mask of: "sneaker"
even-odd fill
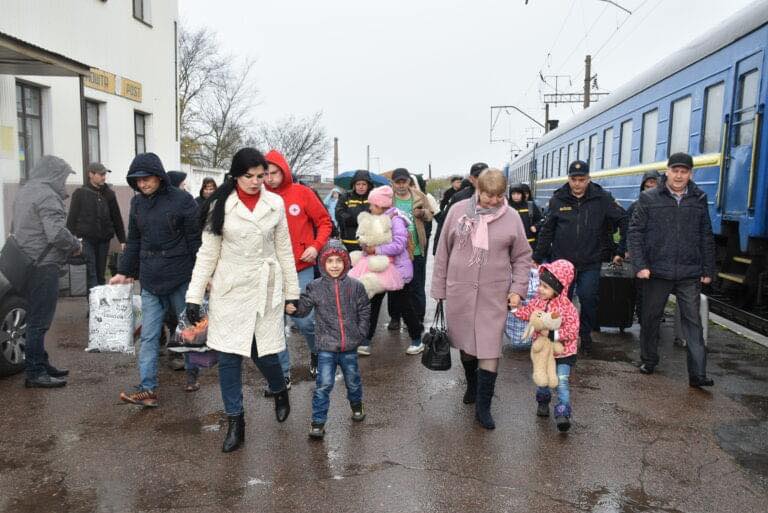
[[[267,398],[273,397],[278,394],[277,393],[273,393],[270,388],[268,384],[264,388],[264,397]],[[291,387],[291,380],[288,376],[285,379],[285,389],[290,391]]]
[[[418,343],[413,343],[413,341],[406,351],[407,354],[411,355],[415,355],[421,353],[425,348],[424,344],[419,340]]]
[[[316,378],[317,374],[318,359],[318,355],[315,353],[311,353],[309,371],[312,378]]]
[[[392,331],[399,331],[401,328],[401,323],[399,319],[393,319],[388,323],[387,328],[387,330]]]
[[[157,395],[154,391],[138,390],[130,393],[122,392],[120,394],[120,400],[127,403],[140,405],[146,407],[158,407],[158,400]]]
[[[362,402],[360,403],[351,404],[352,413],[352,417],[351,417],[353,421],[359,422],[364,420],[366,416]]]
[[[323,423],[318,423],[312,422],[311,427],[309,433],[309,437],[315,439],[323,439],[325,432],[325,428]]]
[[[644,363],[639,366],[639,371],[643,374],[649,375],[654,373],[655,367],[649,364]]]
[[[360,355],[366,356],[370,356],[371,352],[370,351],[370,346],[368,345],[359,345],[357,349],[357,354]]]

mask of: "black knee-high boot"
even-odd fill
[[[495,429],[495,423],[490,411],[491,403],[495,388],[497,373],[488,371],[481,368],[477,370],[477,399],[475,405],[476,420],[486,429]]]
[[[475,403],[477,390],[477,378],[478,360],[474,357],[472,360],[466,360],[462,359],[461,362],[464,368],[467,386],[463,399],[463,404],[470,404]]]
[[[245,429],[244,415],[243,413],[233,416],[228,416],[228,431],[221,450],[226,453],[231,452],[239,448],[244,441],[245,435],[244,437]]]

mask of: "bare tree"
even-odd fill
[[[327,161],[330,150],[330,142],[322,123],[322,112],[318,112],[311,116],[297,119],[293,116],[286,117],[272,124],[264,123],[260,124],[252,136],[251,140],[256,146],[266,149],[273,148],[283,153],[294,174],[299,177],[316,171]]]

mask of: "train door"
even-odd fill
[[[746,214],[749,208],[753,208],[751,189],[755,181],[753,155],[753,148],[755,141],[757,115],[761,107],[758,103],[761,77],[762,52],[737,62],[731,117],[731,127],[727,134],[727,167],[724,188],[724,214],[728,216],[741,216]]]

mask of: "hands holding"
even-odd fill
[[[318,255],[317,249],[312,246],[308,246],[304,251],[300,257],[301,262],[311,263],[315,261]]]
[[[122,274],[116,274],[110,279],[109,284],[112,285],[116,285],[129,284],[133,283],[133,278],[128,277]]]
[[[297,308],[291,303],[287,303],[285,306],[285,310],[286,314],[291,315],[295,314],[297,310]]]
[[[712,278],[708,276],[702,276],[701,279],[701,283],[705,285],[709,285],[712,281]]]
[[[514,293],[511,293],[507,296],[509,309],[515,309],[519,307],[522,301],[521,296],[516,293],[512,292]]]
[[[643,269],[638,272],[637,271],[636,277],[640,279],[649,279],[651,274],[650,270],[648,269]]]
[[[193,324],[197,324],[201,320],[201,316],[200,305],[192,303],[186,303],[186,315],[188,320]]]

